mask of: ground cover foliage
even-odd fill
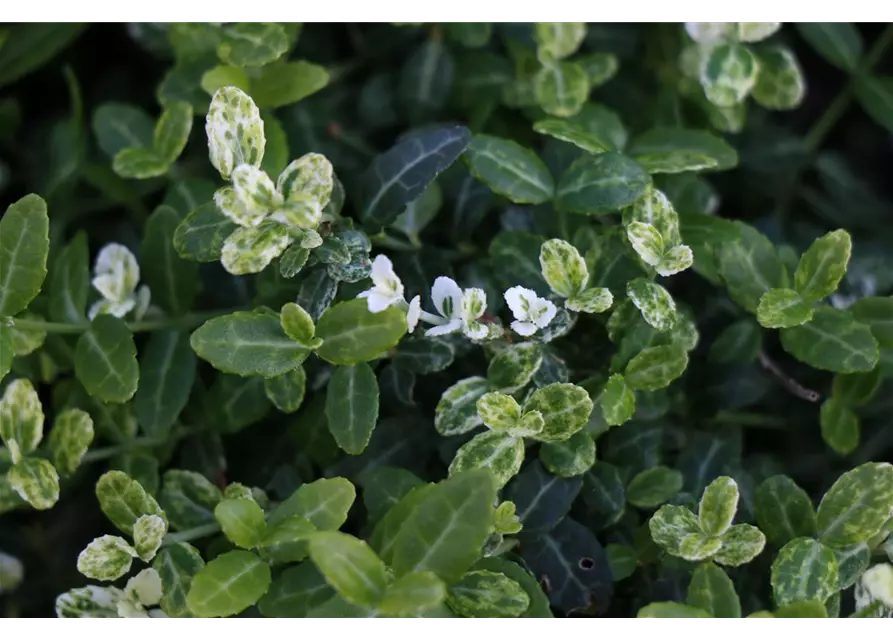
[[[6,617],[890,617],[893,613],[893,435],[889,423],[893,353],[891,137],[893,126],[893,29],[889,25],[744,23],[612,24],[412,24],[149,23],[121,25],[39,24],[0,26],[0,495],[0,610]]]

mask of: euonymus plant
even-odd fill
[[[893,617],[893,434],[888,423],[893,371],[893,314],[889,179],[893,106],[892,28],[835,23],[535,24],[414,24],[143,23],[123,26],[19,25],[0,27],[0,190],[8,205],[0,224],[0,603],[3,614],[72,617]]]

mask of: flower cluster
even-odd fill
[[[494,324],[480,321],[487,309],[486,293],[480,288],[461,288],[453,279],[443,276],[436,278],[431,289],[431,298],[437,313],[429,313],[421,309],[421,299],[418,295],[406,302],[402,280],[396,275],[389,257],[379,254],[373,262],[371,276],[373,287],[357,296],[367,300],[367,307],[370,312],[377,313],[395,305],[406,311],[408,329],[410,333],[414,331],[420,320],[432,325],[426,331],[425,336],[439,336],[460,332],[471,340],[485,340],[490,334],[490,328]],[[504,296],[515,317],[512,328],[522,336],[531,336],[539,329],[546,327],[556,315],[557,309],[553,303],[537,296],[534,291],[520,287],[513,287],[505,292]]]
[[[102,295],[102,299],[95,302],[89,309],[88,316],[91,320],[100,314],[111,314],[121,319],[133,310],[136,319],[142,318],[148,309],[150,301],[150,290],[145,284],[137,289],[140,278],[139,264],[131,251],[121,244],[111,243],[101,249],[95,263],[92,285]]]

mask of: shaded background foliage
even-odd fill
[[[736,169],[706,177],[722,199],[717,215],[753,223],[777,244],[790,244],[798,254],[827,229],[844,227],[854,236],[853,260],[839,296],[889,295],[893,289],[893,225],[893,185],[888,177],[893,155],[893,134],[867,115],[851,98],[848,75],[818,56],[791,24],[775,37],[793,49],[806,78],[806,97],[798,109],[782,113],[752,107],[743,132],[724,136],[741,154]],[[655,399],[654,421],[641,406],[636,420],[598,440],[598,459],[640,470],[662,462],[683,472],[686,491],[697,496],[711,478],[729,472],[741,484],[743,516],[752,521],[752,487],[773,473],[788,473],[813,496],[820,496],[842,472],[862,462],[893,458],[893,429],[889,429],[890,380],[862,411],[862,445],[845,457],[825,446],[818,429],[819,404],[792,395],[781,377],[755,361],[734,365],[710,362],[710,344],[740,314],[723,291],[689,270],[668,286],[677,300],[695,309],[701,340],[684,379]],[[145,217],[166,198],[166,181],[123,182],[109,175],[109,162],[97,147],[90,121],[97,106],[112,99],[158,113],[156,90],[173,63],[148,25],[144,42],[135,41],[126,25],[88,25],[73,32],[67,45],[37,70],[0,86],[0,195],[7,204],[32,191],[46,198],[52,216],[52,243],[68,240],[78,229],[87,229],[92,253],[111,239],[138,247]],[[305,26],[293,55],[330,68],[333,82],[314,96],[276,111],[288,138],[291,158],[312,150],[327,154],[351,194],[350,180],[410,127],[431,122],[470,122],[473,130],[510,137],[541,151],[544,143],[521,113],[498,105],[488,112],[481,92],[469,103],[461,85],[467,53],[440,28],[342,24]],[[408,468],[425,478],[441,479],[458,443],[439,437],[429,426],[442,391],[459,378],[481,373],[487,366],[482,354],[470,349],[468,355],[416,385],[409,408],[383,392],[382,417],[368,450],[361,457],[342,457],[326,434],[308,444],[327,373],[324,367],[308,368],[308,401],[295,417],[269,411],[258,424],[235,434],[191,436],[160,455],[173,466],[198,470],[217,482],[225,478],[258,485],[283,498],[300,482],[320,475],[344,475],[362,485],[359,473],[373,461]],[[51,616],[54,596],[84,582],[72,561],[88,542],[107,528],[92,491],[103,464],[83,472],[51,512],[15,511],[0,518],[0,547],[18,556],[26,565],[26,580],[14,594],[0,596],[0,612],[9,616]],[[671,77],[684,34],[678,25],[591,24],[583,51],[615,52],[621,65],[617,77],[594,91],[590,99],[616,109],[632,133],[659,124],[705,125],[702,116],[661,79]],[[391,253],[413,294],[439,274],[481,268],[492,236],[507,224],[549,235],[515,205],[493,197],[481,224],[470,234],[454,234],[448,204],[421,234],[425,252]],[[684,599],[687,579],[684,568],[648,565],[631,581],[616,583],[613,596],[595,591],[595,615],[629,615],[651,600]],[[447,93],[442,106],[420,103],[400,91],[403,63],[431,37],[446,42],[455,70],[442,70],[432,91]],[[201,309],[238,307],[265,297],[262,278],[255,289],[215,265],[202,265]],[[571,338],[555,343],[578,380],[604,363],[611,350],[601,329],[581,321]],[[832,377],[798,362],[782,351],[775,332],[763,332],[763,351],[788,377],[826,397]],[[622,528],[604,527],[604,516],[587,499],[587,481],[561,480],[576,500],[570,514],[599,534],[600,542],[629,541]],[[747,612],[768,600],[768,552],[745,569],[731,571]],[[174,169],[176,176],[213,178],[202,127],[194,126],[187,151]],[[502,52],[499,35],[529,36],[529,25],[499,25],[487,49]],[[858,25],[867,49],[890,33],[888,24]],[[844,95],[839,118],[817,141],[815,125]],[[220,418],[191,406],[190,423],[214,426]],[[346,530],[362,535],[364,518],[359,500]],[[876,74],[893,76],[893,54],[877,61]],[[551,535],[585,537],[566,520]],[[521,553],[536,572],[548,559]],[[212,383],[213,373],[204,364],[199,385]],[[536,473],[534,460],[523,474]],[[804,149],[804,140],[821,144]]]

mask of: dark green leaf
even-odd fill
[[[182,315],[191,309],[198,287],[198,265],[194,262],[188,261],[178,256],[174,249],[173,240],[181,218],[171,207],[162,206],[155,210],[147,222],[140,253],[141,272],[144,283],[150,287],[152,299],[164,309],[174,315]]]
[[[104,402],[122,403],[131,399],[136,392],[139,380],[139,367],[136,357],[136,349],[132,333],[125,322],[111,315],[99,314],[92,322],[89,330],[82,334],[77,343],[75,358],[75,373],[87,392]]]
[[[630,205],[642,196],[651,182],[649,176],[639,164],[626,156],[612,151],[594,156],[584,156],[575,161],[563,174],[556,189],[556,206],[571,212],[595,215],[610,213]]]
[[[13,316],[26,308],[39,292],[47,273],[47,258],[49,250],[49,223],[46,202],[37,195],[32,194],[24,197],[9,206],[0,220],[0,317]]]
[[[147,435],[156,435],[167,432],[177,419],[189,399],[196,371],[196,361],[186,333],[174,330],[153,332],[140,359],[140,384],[134,399],[134,406],[138,422]]]
[[[316,336],[322,339],[323,343],[316,351],[319,356],[332,364],[343,365],[352,365],[372,360],[396,345],[407,329],[405,313],[395,306],[388,307],[385,311],[374,313],[368,311],[366,301],[360,299],[339,303],[329,309],[320,317],[316,329]]]

